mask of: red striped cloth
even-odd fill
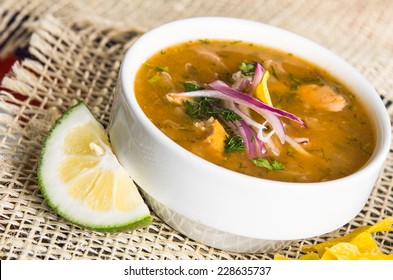
[[[0,81],[2,80],[5,75],[9,72],[14,62],[18,60],[18,57],[14,55],[10,55],[12,56],[9,56],[4,59],[0,59]]]

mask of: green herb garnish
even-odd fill
[[[300,84],[301,86],[301,80],[293,75],[294,74],[290,74],[290,78],[294,83],[295,81],[295,84],[291,86],[291,90],[295,90],[297,89]]]
[[[219,115],[226,121],[230,121],[231,122],[242,118],[232,110],[228,109],[222,107],[221,101],[215,99],[203,97],[204,98],[195,99],[195,102],[188,101],[184,101],[183,104],[185,108],[185,112],[192,117],[205,118],[215,117]],[[187,91],[198,90],[199,86],[192,83],[183,83]]]
[[[154,84],[161,80],[162,78],[159,74],[158,72],[157,74],[156,74],[148,79],[148,81],[150,84]]]
[[[273,170],[284,170],[284,167],[282,163],[276,160],[273,160],[272,163]]]
[[[187,100],[185,101],[183,101],[183,106],[184,104],[186,114],[188,114],[190,116],[195,117],[200,115],[200,108],[199,104],[195,102],[191,102]]]
[[[293,81],[298,85],[302,84],[301,83],[301,80],[292,74],[290,74],[290,77],[292,81]]]
[[[276,72],[274,67],[273,66],[272,64],[271,67],[271,71],[273,76],[278,80],[279,79]]]
[[[159,72],[168,72],[169,70],[170,69],[166,66],[155,66],[146,62],[145,61],[144,65],[150,68],[154,69]]]
[[[231,137],[227,137],[227,138],[225,141],[225,150],[227,153],[239,151],[243,151],[245,149],[245,145],[243,140],[241,136],[236,134],[237,135],[235,135]]]
[[[252,159],[252,161],[256,166],[265,168],[269,170],[283,170],[284,168],[283,164],[275,159],[271,162],[270,163],[268,159],[261,157],[257,157],[259,158]]]
[[[254,74],[255,68],[255,62],[252,62],[242,61],[239,66],[239,68],[242,72],[244,75],[248,75],[249,76]]]
[[[224,119],[226,121],[230,121],[232,122],[236,120],[240,120],[242,118],[232,110],[228,109],[223,109],[220,114],[221,114],[221,115]]]
[[[185,90],[185,92],[189,92],[194,91],[201,90],[204,88],[200,86],[195,83],[189,82],[182,82],[181,84],[184,86]]]
[[[208,39],[199,39],[198,41],[201,43],[206,44],[210,44],[210,40]]]
[[[183,101],[183,105],[185,106],[185,112],[192,117],[207,118],[218,115],[219,111],[217,106],[219,102],[220,101],[209,98],[204,97],[197,100],[199,101],[193,102],[188,101]]]

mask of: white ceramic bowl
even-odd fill
[[[357,215],[365,204],[375,183],[389,150],[391,138],[390,121],[386,110],[379,96],[370,84],[352,67],[328,50],[306,39],[281,29],[260,23],[238,19],[203,17],[176,21],[161,26],[145,34],[134,43],[125,55],[120,72],[119,83],[112,110],[111,125],[109,129],[110,138],[116,154],[121,162],[141,188],[149,204],[157,215],[174,228],[193,239],[224,250],[243,252],[266,252],[282,246],[291,240],[307,238],[327,233],[341,227]],[[210,38],[215,39],[242,40],[290,52],[318,65],[332,73],[351,89],[365,103],[372,114],[377,136],[376,148],[369,162],[356,173],[341,179],[319,183],[289,183],[266,180],[240,174],[215,165],[198,157],[179,146],[162,133],[145,115],[139,106],[134,95],[134,81],[136,73],[145,60],[157,52],[169,46],[189,40]]]

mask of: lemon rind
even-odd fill
[[[67,210],[67,205],[63,205],[59,198],[56,198],[56,191],[49,187],[49,181],[57,177],[49,175],[45,176],[44,170],[47,168],[53,169],[56,164],[50,161],[56,156],[49,156],[48,153],[54,153],[57,148],[61,148],[61,143],[53,143],[58,133],[58,129],[69,122],[69,117],[81,111],[82,115],[89,111],[89,116],[86,116],[86,119],[96,120],[92,113],[82,101],[67,110],[56,122],[51,128],[43,145],[38,164],[38,185],[43,196],[46,202],[55,212],[66,220],[81,227],[92,230],[110,232],[128,230],[132,230],[147,226],[152,223],[152,218],[149,209],[145,203],[141,203],[131,211],[122,212],[116,210],[112,210],[105,214],[102,220],[93,215],[98,211],[90,211],[84,208],[82,204],[78,206],[77,202],[73,201],[77,206],[74,205],[75,209]],[[62,184],[58,179],[55,184]],[[52,146],[56,146],[52,149],[48,149]],[[89,212],[86,216],[83,212]],[[64,204],[70,203],[71,199],[69,201]]]

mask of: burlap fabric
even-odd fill
[[[227,16],[252,19],[281,27],[309,38],[325,46],[345,59],[361,72],[376,88],[392,116],[393,84],[393,2],[389,0],[329,1],[322,0],[276,1],[229,0],[201,1],[195,0],[77,1],[10,1],[0,2],[0,58],[20,48],[27,48],[30,56],[13,65],[13,72],[2,81],[0,100],[0,259],[271,259],[274,254],[243,254],[221,251],[193,241],[175,231],[155,216],[152,226],[131,232],[115,233],[100,233],[82,229],[65,221],[48,208],[39,190],[36,177],[37,161],[44,138],[50,126],[61,113],[80,100],[85,101],[103,125],[108,125],[112,97],[123,53],[139,35],[157,25],[175,19],[196,16]],[[298,258],[303,244],[311,244],[342,235],[361,225],[372,224],[393,214],[393,149],[389,156],[367,204],[359,215],[339,230],[316,238],[298,241],[276,253]],[[384,253],[393,253],[393,233],[384,233],[376,237]]]

